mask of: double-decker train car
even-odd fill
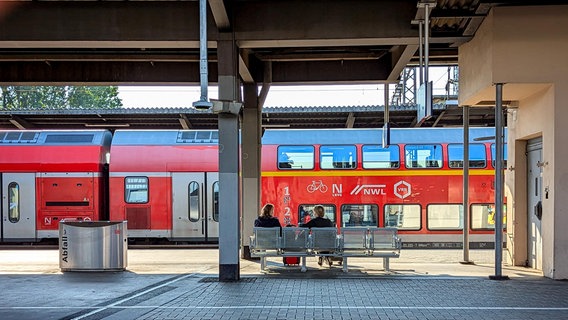
[[[2,196],[1,207],[1,242],[33,242],[48,238],[58,238],[58,222],[64,219],[90,220],[94,221],[108,219],[106,215],[106,168],[111,140],[111,132],[101,130],[99,131],[0,131],[0,189]]]
[[[58,221],[65,218],[96,220],[128,221],[128,237],[140,239],[163,239],[188,242],[217,242],[219,234],[218,132],[214,130],[117,130],[112,137],[109,131],[13,131],[0,133],[0,166],[2,194],[2,241],[37,241],[47,238],[57,238]],[[406,247],[448,247],[461,245],[463,222],[463,152],[462,129],[456,128],[391,129],[391,144],[384,149],[381,143],[382,129],[292,130],[265,130],[262,140],[261,204],[274,203],[276,215],[283,225],[300,225],[312,219],[312,207],[320,203],[326,210],[326,215],[340,228],[367,226],[397,227]],[[494,143],[490,141],[477,142],[477,138],[494,136],[493,128],[471,128],[469,154],[470,177],[469,182],[470,241],[472,247],[492,247],[494,240]]]
[[[382,130],[362,130],[352,129],[330,130],[278,130],[266,131],[263,137],[262,166],[262,202],[275,204],[275,213],[283,225],[301,225],[313,217],[312,208],[318,204],[324,205],[326,216],[340,228],[368,226],[397,227],[405,247],[451,247],[461,245],[463,237],[463,130],[458,128],[391,129],[391,144],[384,149],[382,145]],[[488,128],[471,128],[469,151],[469,185],[470,239],[472,247],[492,247],[494,242],[494,164],[495,144],[490,142],[475,142],[495,135],[495,130]]]
[[[180,130],[160,131],[156,130],[150,131],[117,130],[114,135],[111,150],[110,177],[110,218],[117,221],[128,220],[128,236],[132,238],[164,238],[176,241],[213,242],[218,240],[218,131],[186,131]]]

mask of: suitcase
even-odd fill
[[[285,266],[298,265],[300,264],[300,257],[283,257],[283,262]]]

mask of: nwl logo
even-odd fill
[[[360,193],[364,189],[363,194],[366,195],[386,195],[384,188],[387,186],[383,184],[375,184],[371,185],[371,184],[367,185],[363,184],[365,185],[358,185],[352,190],[350,194],[352,195],[356,195]]]

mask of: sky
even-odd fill
[[[384,84],[373,84],[371,85],[345,85],[323,86],[280,86],[272,85],[267,96],[264,106],[270,107],[329,106],[359,106],[384,105]],[[200,86],[120,86],[119,91],[119,96],[122,100],[124,108],[176,108],[191,107],[193,102],[200,99]],[[447,67],[430,68],[430,78],[434,83],[434,95],[444,94],[447,81]],[[208,99],[218,99],[217,87],[213,86],[208,89]],[[391,83],[389,96],[392,96],[395,85]]]

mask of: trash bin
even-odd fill
[[[127,263],[127,221],[116,222],[108,221],[66,221],[64,220],[59,223],[59,266],[62,271],[118,271],[125,270]]]

